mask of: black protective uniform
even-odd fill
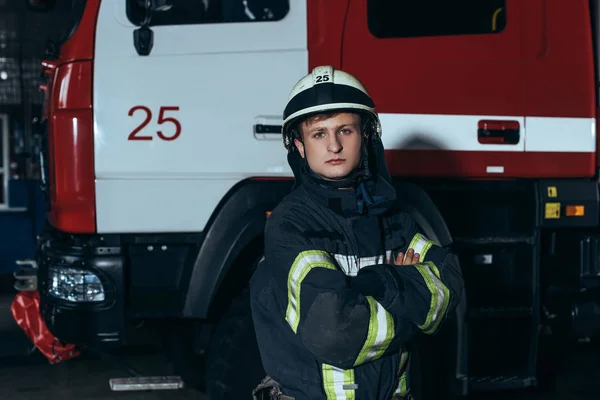
[[[284,394],[298,400],[321,399],[390,400],[395,395],[406,393],[409,361],[406,343],[420,331],[430,335],[436,332],[442,322],[457,306],[464,287],[456,256],[424,237],[410,216],[395,209],[396,193],[390,183],[380,139],[374,137],[366,146],[373,177],[364,181],[354,190],[335,189],[314,174],[297,152],[289,152],[288,159],[297,180],[294,189],[272,212],[265,230],[265,253],[251,281],[251,304],[261,356],[267,374],[280,384]],[[411,247],[422,256],[418,265],[395,265],[395,256]]]

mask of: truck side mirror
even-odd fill
[[[153,31],[146,25],[144,25],[134,30],[133,34],[134,36],[134,45],[138,55],[144,56],[148,56],[152,50],[153,44]]]
[[[138,54],[142,56],[148,56],[152,50],[153,44],[153,36],[154,34],[151,28],[149,27],[153,12],[161,9],[165,7],[168,9],[167,2],[164,0],[130,0],[128,5],[133,6],[132,1],[133,1],[138,8],[142,13],[140,21],[140,27],[134,30],[133,34],[134,46]]]

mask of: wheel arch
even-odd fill
[[[232,188],[215,211],[208,224],[204,239],[200,247],[191,271],[183,309],[183,316],[189,318],[207,318],[219,291],[227,281],[228,274],[236,272],[243,258],[253,253],[253,247],[262,246],[262,240],[266,219],[266,212],[271,210],[290,192],[293,180],[254,180],[250,179],[241,182]],[[248,260],[249,264],[254,260]]]

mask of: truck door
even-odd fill
[[[386,148],[390,170],[393,175],[475,177],[519,177],[527,173],[524,156],[526,133],[524,122],[524,101],[523,97],[524,75],[523,58],[530,56],[523,51],[523,2],[512,0],[495,0],[472,2],[417,2],[377,0],[355,0],[350,2],[343,43],[342,67],[362,80],[374,98],[382,119],[384,144]]]
[[[262,0],[258,1],[224,0],[165,0],[151,15],[150,27],[153,32],[153,46],[148,56],[138,55],[133,41],[134,33],[144,18],[143,0],[104,0],[100,8],[95,47],[94,76],[95,171],[96,175],[97,223],[99,232],[146,232],[201,231],[219,203],[236,183],[251,176],[291,176],[280,134],[281,116],[290,89],[308,70],[306,11],[306,0]]]

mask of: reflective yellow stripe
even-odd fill
[[[320,267],[333,270],[337,270],[332,259],[326,251],[311,250],[302,252],[297,256],[289,272],[287,285],[288,293],[288,303],[286,313],[286,320],[296,334],[300,319],[300,298],[301,284],[304,279],[313,268]]]
[[[356,387],[354,379],[354,369],[344,370],[324,363],[322,366],[323,383],[327,400],[355,400],[355,393]]]
[[[367,337],[363,346],[355,362],[355,366],[380,358],[389,345],[394,336],[395,328],[393,318],[390,313],[373,298],[369,296],[366,296],[369,306],[370,316]]]
[[[403,351],[401,357],[399,365],[399,369],[401,374],[397,388],[395,392],[395,395],[403,396],[407,394],[409,387],[408,388],[407,369],[407,365],[409,357],[408,351]]]
[[[407,390],[407,385],[406,372],[404,372],[401,377],[400,382],[399,391],[401,392],[398,394],[402,394],[406,392]]]
[[[434,245],[437,245],[432,241],[428,239],[423,235],[417,232],[412,239],[408,247],[414,249],[414,252],[420,254],[419,261],[423,262],[429,249]]]
[[[442,318],[445,313],[449,303],[449,299],[450,295],[449,290],[440,279],[439,271],[433,262],[430,262],[415,264],[415,268],[419,271],[431,293],[430,309],[424,323],[418,327],[423,330],[424,333],[431,334],[435,332]]]

